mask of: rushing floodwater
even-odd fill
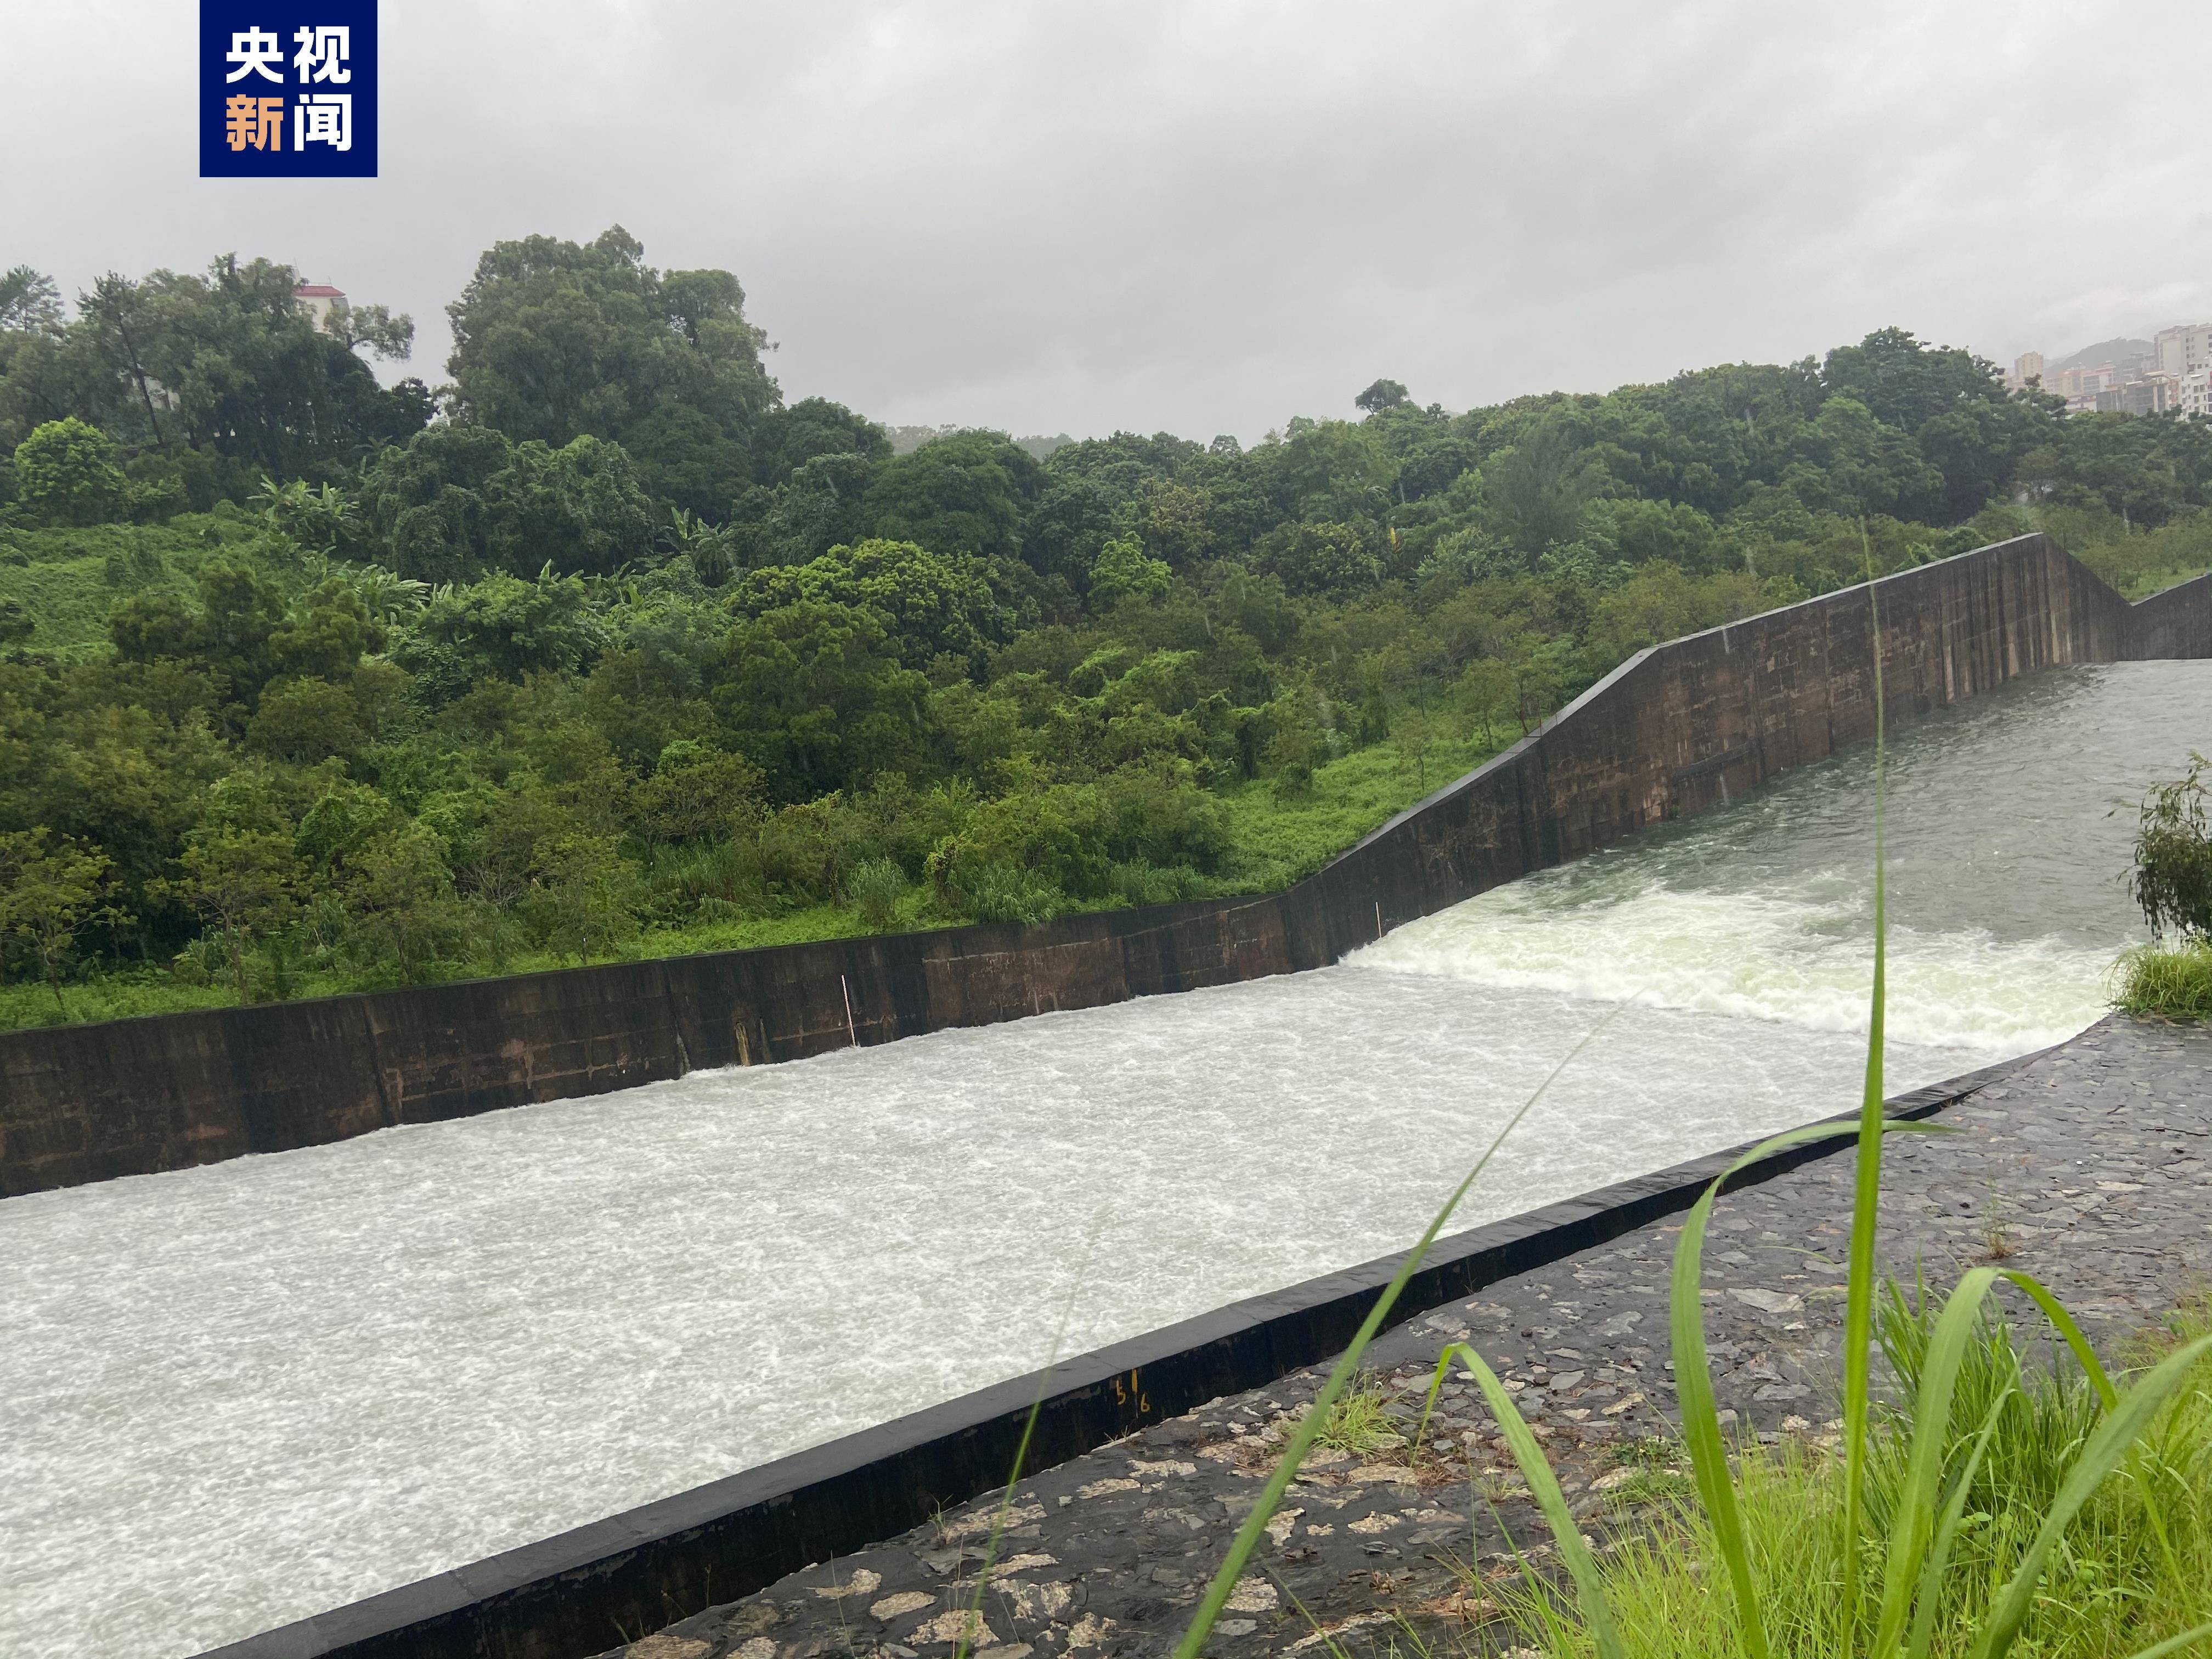
[[[1407,1241],[1498,1124],[1574,1044],[1611,1013],[1469,1200],[1468,1225],[1850,1106],[1856,1097],[1869,957],[1870,757],[1857,754],[1794,775],[1730,809],[1409,925],[1334,969],[683,1081],[0,1203],[0,1653],[185,1655],[647,1501],[1013,1374],[1072,1352],[1387,1252]],[[2061,1039],[2100,1013],[2111,957],[2140,933],[2121,884],[2133,814],[2108,815],[2212,738],[2212,665],[2138,665],[2044,675],[1915,729],[1892,752],[1893,1091]]]

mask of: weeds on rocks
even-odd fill
[[[2139,946],[2123,954],[2116,966],[2113,1006],[2134,1015],[2197,1023],[2212,1018],[2212,945],[2199,941],[2167,948],[2154,945]]]
[[[1386,1412],[1387,1392],[1381,1383],[1370,1378],[1361,1378],[1334,1401],[1315,1437],[1315,1443],[1365,1460],[1395,1449],[1405,1443],[1396,1423]]]

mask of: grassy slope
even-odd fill
[[[1270,781],[1255,780],[1223,793],[1231,815],[1235,851],[1219,879],[1220,891],[1257,892],[1278,890],[1304,878],[1397,813],[1476,766],[1502,745],[1477,738],[1437,741],[1418,767],[1388,744],[1358,750],[1316,769],[1311,795],[1301,800],[1279,800]]]
[[[0,544],[0,599],[21,599],[38,625],[27,645],[35,649],[74,653],[106,646],[107,613],[129,593],[166,585],[188,583],[202,565],[216,556],[247,557],[256,527],[236,518],[189,514],[160,526],[111,525],[75,529],[16,530]]]

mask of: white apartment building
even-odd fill
[[[2154,344],[2157,357],[2156,368],[2162,373],[2178,377],[2212,364],[2212,323],[2190,325],[2179,325],[2160,330],[2154,337]]]
[[[2174,405],[2185,416],[2199,420],[2212,420],[2212,364],[2198,367],[2179,376]]]

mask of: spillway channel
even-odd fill
[[[185,1656],[637,1504],[1170,1321],[1382,1255],[1407,1242],[1500,1123],[1571,1047],[1599,1028],[1474,1192],[1458,1224],[1472,1225],[1850,1106],[1857,1091],[1870,955],[1872,754],[1858,751],[1793,775],[1725,810],[1410,924],[1334,969],[680,1081],[0,1203],[0,1652]],[[2142,934],[2123,885],[2136,798],[2212,738],[2212,664],[2159,663],[2053,672],[1937,716],[1892,745],[1887,815],[1893,948],[1888,1077],[1893,1093],[2063,1039],[2102,1012],[2113,955]]]

